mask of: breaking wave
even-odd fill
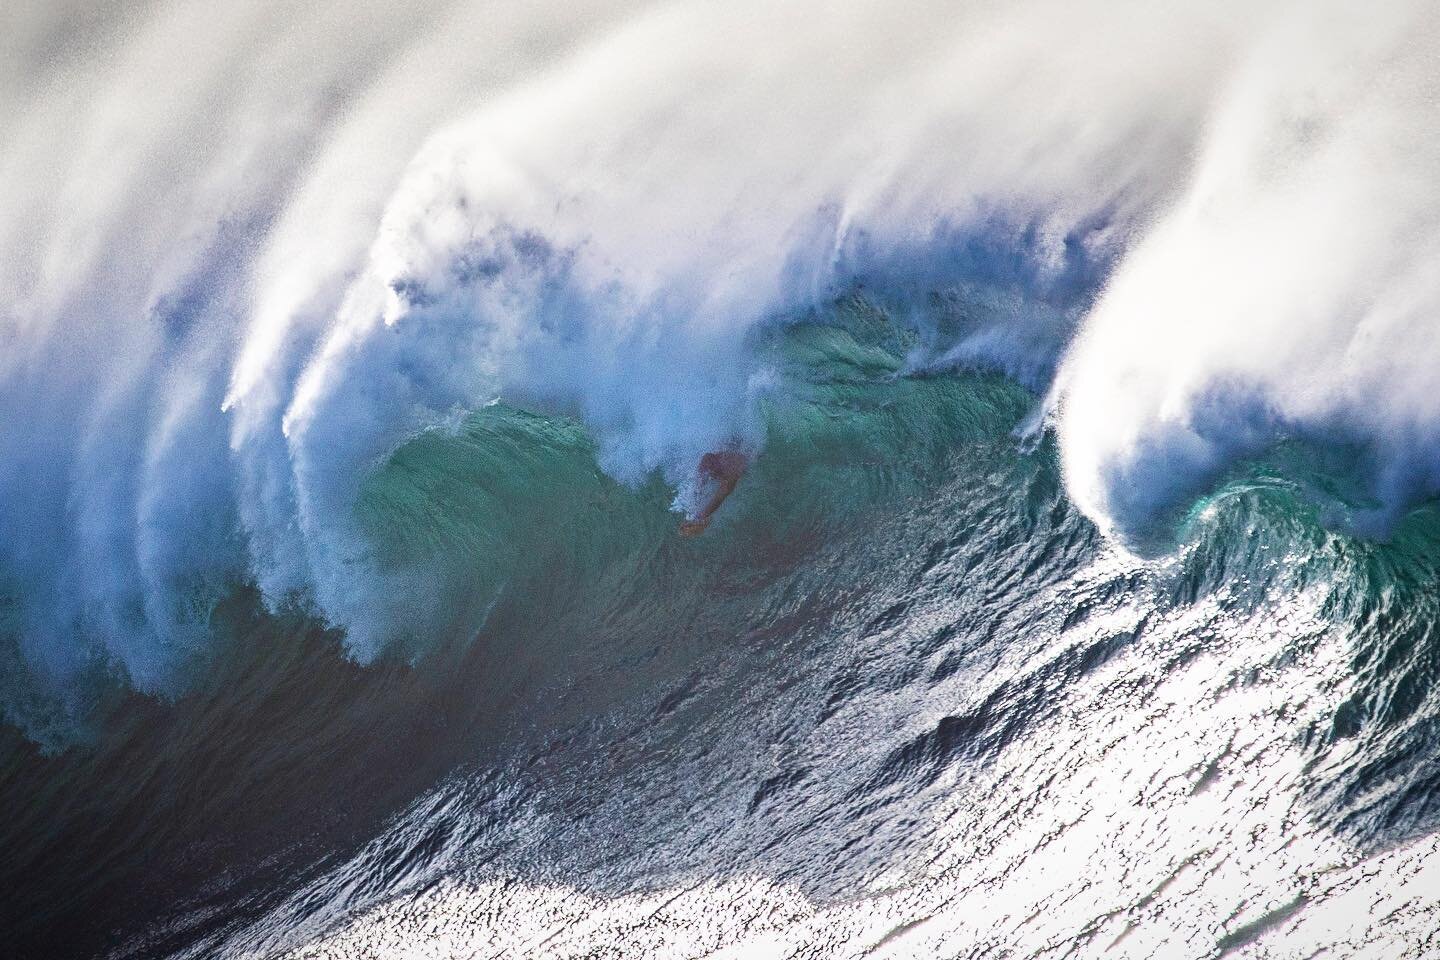
[[[218,604],[252,588],[271,612],[302,611],[337,629],[360,662],[473,635],[538,535],[594,544],[569,511],[577,477],[596,468],[631,492],[659,487],[676,511],[694,507],[696,463],[706,451],[733,444],[774,459],[774,433],[804,422],[807,367],[785,351],[861,301],[904,345],[897,383],[964,367],[1002,372],[1032,392],[1031,431],[1053,429],[1068,495],[1103,533],[1141,555],[1171,552],[1211,494],[1253,463],[1281,464],[1331,527],[1381,535],[1440,486],[1440,392],[1433,389],[1440,299],[1440,138],[1440,17],[1428,3],[1090,3],[603,5],[311,4],[302,14],[285,5],[163,2],[110,7],[53,3],[11,12],[0,93],[0,519],[0,656],[5,716],[51,747],[70,741],[114,682],[168,697],[183,691],[211,656]],[[454,443],[472,446],[486,470],[448,472]],[[909,438],[921,446],[959,442],[940,420]]]

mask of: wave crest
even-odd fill
[[[118,671],[144,691],[173,692],[218,596],[242,581],[256,583],[272,608],[298,602],[341,629],[362,659],[383,650],[400,615],[357,508],[366,478],[409,438],[494,400],[578,418],[595,439],[600,466],[630,484],[659,472],[684,503],[696,459],[719,444],[763,444],[763,402],[774,393],[765,331],[811,314],[859,285],[921,335],[911,366],[996,365],[1050,396],[1072,495],[1100,526],[1133,546],[1164,545],[1170,517],[1235,461],[1283,437],[1335,438],[1364,451],[1377,524],[1440,486],[1433,458],[1440,419],[1429,388],[1440,206],[1435,197],[1436,16],[1418,1],[1355,14],[1343,4],[941,3],[609,7],[582,13],[556,2],[508,12],[442,4],[320,3],[301,19],[257,1],[215,16],[205,5],[178,0],[134,7],[117,20],[58,4],[26,12],[6,40],[17,83],[0,85],[0,118],[12,133],[0,154],[0,278],[8,292],[0,322],[0,603],[17,675],[63,700],[94,672]]]

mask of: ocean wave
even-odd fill
[[[210,645],[216,603],[252,584],[272,610],[299,608],[343,632],[350,654],[366,662],[433,632],[473,632],[523,550],[512,524],[556,514],[588,463],[633,489],[658,477],[677,510],[693,505],[698,458],[727,444],[774,456],[775,404],[793,403],[803,374],[776,361],[774,338],[862,293],[907,339],[898,375],[977,365],[1008,372],[1044,397],[1071,497],[1103,531],[1140,553],[1173,551],[1188,511],[1241,465],[1288,442],[1345,451],[1354,488],[1333,522],[1380,534],[1438,488],[1431,360],[1437,249],[1435,12],[1418,1],[1359,11],[1346,4],[938,4],[764,5],[618,5],[582,13],[563,3],[510,11],[454,4],[317,4],[302,16],[258,1],[217,14],[203,3],[162,1],[112,17],[76,4],[27,9],[8,36],[0,166],[0,594],[9,717],[51,741],[115,675],[141,691],[174,696]],[[549,430],[552,445],[482,504],[452,483],[438,509],[470,539],[441,549],[463,575],[423,556],[429,534],[400,476],[429,434],[459,425],[462,440],[510,456],[505,430]],[[943,418],[917,444],[961,443]],[[458,580],[477,575],[490,586],[462,599]]]

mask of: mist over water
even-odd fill
[[[726,832],[705,882],[765,875],[759,901],[796,904],[795,925],[871,921],[833,915],[813,850],[864,846],[806,805],[866,820],[878,809],[914,827],[845,877],[869,885],[938,837],[984,846],[1009,829],[945,769],[984,764],[1067,804],[1091,789],[1074,769],[1059,781],[1052,710],[1071,710],[1084,771],[1110,762],[1090,721],[1114,704],[1132,750],[1145,750],[1144,699],[1169,690],[1154,738],[1171,750],[1197,710],[1264,676],[1253,758],[1290,799],[1256,830],[1312,817],[1296,897],[1324,902],[1325,857],[1352,871],[1375,850],[1425,837],[1435,824],[1431,500],[1440,490],[1440,13],[1431,2],[1252,2],[549,3],[417,2],[11,3],[0,16],[0,711],[17,736],[10,784],[120,784],[105,758],[185,756],[181,770],[208,769],[212,753],[274,784],[301,754],[268,747],[291,722],[324,759],[311,841],[270,828],[243,918],[221,883],[214,931],[190,914],[165,950],[294,950],[352,917],[438,877],[471,891],[514,881],[496,915],[543,917],[554,888],[606,909],[698,877],[605,862],[602,839],[567,863],[541,839],[489,858],[494,830],[562,820],[542,788],[519,788],[552,726],[610,757],[605,723],[710,761],[635,761],[676,796],[755,775],[745,738],[712,748],[734,717],[712,703],[677,727],[694,690],[805,716],[775,735],[776,771],[739,821],[787,798],[786,842]],[[555,784],[606,782],[620,795],[595,821],[688,850],[707,844],[720,813],[672,829],[626,805],[651,796],[573,745],[554,754]],[[705,452],[734,447],[754,464],[711,536],[677,546],[672,527],[707,496],[695,470]],[[415,796],[385,837],[442,820],[465,856],[428,849],[403,883],[347,856]],[[177,802],[174,856],[204,874],[207,820],[241,809],[240,791]],[[736,636],[767,637],[793,654],[744,669],[700,652]],[[1112,772],[1149,835],[1184,819],[1134,786],[1142,763]],[[1302,909],[1222,930],[1192,937],[1233,953]],[[474,729],[431,736],[408,772],[412,714]],[[1188,759],[1220,771],[1245,751],[1217,735]],[[820,758],[798,748],[839,716],[846,750]],[[393,775],[365,804],[346,805],[369,762]],[[1238,769],[1222,809],[1237,820],[1258,787]],[[303,796],[277,787],[258,807],[279,823]],[[970,832],[930,827],[947,804],[969,804]],[[1021,912],[1012,939],[1041,956],[1047,940]],[[1097,607],[1108,612],[1096,651],[1073,653]],[[1179,863],[1196,837],[1176,827],[1156,849]],[[651,686],[595,680],[641,663]],[[167,710],[194,723],[194,740],[169,740]],[[78,800],[58,838],[93,814]],[[500,874],[471,874],[472,858],[505,865]],[[1008,678],[984,700],[986,670]]]

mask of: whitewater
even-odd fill
[[[1440,14],[1430,2],[596,2],[87,2],[18,0],[0,12],[0,787],[7,812],[0,929],[29,956],[474,956],[1421,957],[1434,950],[1440,883],[1440,580]],[[702,456],[742,450],[751,469],[701,538],[675,535],[706,499]]]

